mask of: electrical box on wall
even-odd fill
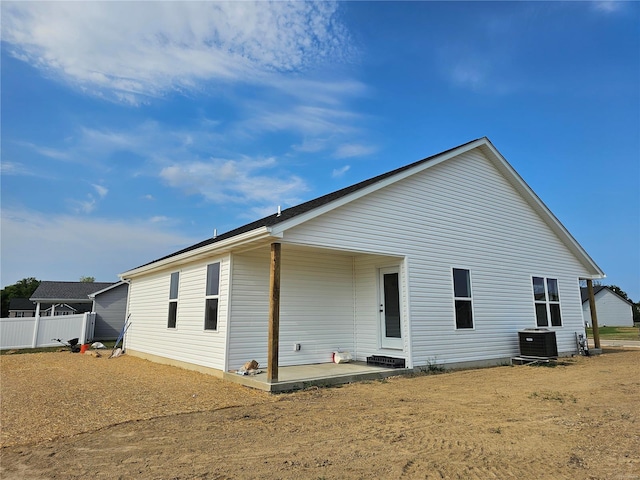
[[[294,351],[300,351],[301,347],[301,344],[299,343],[294,343]]]

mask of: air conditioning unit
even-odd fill
[[[520,355],[524,357],[547,358],[558,358],[558,353],[555,332],[547,329],[526,329],[519,331],[519,337]]]

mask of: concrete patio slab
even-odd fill
[[[329,363],[280,367],[279,369],[278,382],[267,382],[266,368],[262,373],[255,375],[239,375],[234,372],[225,372],[224,379],[250,387],[273,393],[283,392],[303,389],[314,385],[327,386],[351,383],[359,381],[380,379],[388,377],[412,373],[413,369],[401,368],[388,368],[368,365],[363,362],[350,362],[341,364]]]

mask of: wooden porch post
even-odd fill
[[[589,298],[589,302],[593,332],[594,340],[594,345],[596,349],[600,349],[600,343],[599,330],[597,316],[595,300],[593,288],[593,284],[591,279],[587,279],[587,285]]]
[[[280,277],[281,255],[281,243],[271,243],[271,250],[270,273],[270,296],[269,319],[268,352],[267,382],[278,382],[278,377],[279,318],[280,304]]]

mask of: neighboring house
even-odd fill
[[[632,303],[622,297],[607,287],[603,286],[594,286],[594,296],[596,307],[596,311],[598,322],[598,326],[602,327],[607,326],[623,326],[634,327],[633,317]],[[587,288],[581,288],[582,304],[583,316],[585,324],[591,326],[591,312]]]
[[[24,317],[34,317],[36,307],[34,303],[27,298],[11,298],[9,305],[9,318]]]
[[[357,361],[376,354],[404,359],[408,368],[430,365],[467,366],[500,363],[519,353],[518,330],[541,327],[555,331],[559,354],[576,353],[575,332],[584,333],[579,280],[603,278],[604,273],[488,140],[483,138],[274,214],[120,274],[122,279],[130,282],[128,310],[133,321],[125,343],[128,353],[192,368],[205,367],[218,374],[239,368],[253,358],[265,369],[270,365],[288,366],[331,362],[334,350],[348,350]],[[268,342],[279,334],[278,353]]]
[[[125,323],[128,291],[128,284],[122,281],[113,284],[88,296],[93,302],[91,311],[96,312],[96,321],[94,335],[94,340],[109,340],[117,338]]]
[[[122,282],[72,282],[42,281],[38,287],[31,296],[30,301],[35,302],[36,306],[36,316],[69,315],[91,312],[93,305],[93,299],[88,296],[104,290]],[[96,317],[96,322],[94,326],[94,339],[96,332],[103,333],[111,330],[111,325],[104,326],[100,320]],[[104,340],[117,338],[117,333],[113,336],[101,337],[99,339]]]
[[[80,313],[84,313],[84,311],[89,311],[85,309],[86,310],[82,311],[82,312],[70,305],[66,304],[55,304],[50,307],[43,310],[41,306],[40,315],[43,316],[49,316],[56,315],[54,316],[68,315],[72,315]]]

